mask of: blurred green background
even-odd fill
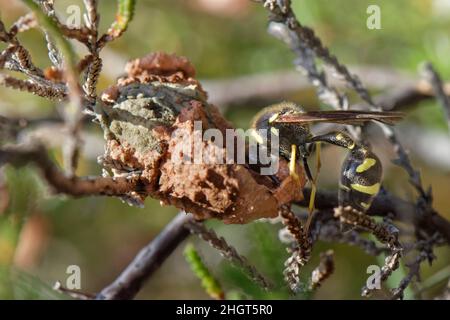
[[[82,291],[96,293],[113,280],[143,246],[151,240],[178,211],[171,207],[161,207],[157,201],[148,198],[144,209],[130,207],[119,200],[101,197],[77,199],[51,195],[34,168],[15,169],[8,166],[3,168],[0,183],[0,299],[35,298],[62,298],[49,288],[58,280],[64,284],[68,276],[65,271],[69,265],[81,266]],[[121,72],[126,61],[154,51],[164,51],[187,56],[196,68],[198,79],[211,80],[292,70],[293,54],[280,42],[266,33],[267,13],[260,5],[247,0],[182,0],[144,1],[137,1],[136,16],[124,36],[110,45],[102,54],[105,66],[99,86],[99,91],[112,84]],[[293,0],[294,8],[301,22],[313,28],[320,37],[345,64],[389,68],[401,71],[413,80],[418,79],[417,66],[424,60],[431,61],[444,79],[450,79],[450,0],[334,0]],[[231,298],[290,298],[282,282],[283,261],[288,257],[284,247],[277,239],[279,224],[256,222],[246,225],[225,225],[212,220],[210,224],[277,285],[273,292],[265,293],[247,279],[243,273],[222,259],[218,253],[200,241],[191,238],[207,265]],[[358,248],[328,243],[319,243],[314,249],[312,261],[305,267],[303,273],[306,277],[317,263],[319,252],[331,248],[335,249],[336,270],[329,280],[313,294],[300,294],[295,298],[360,299],[360,289],[367,279],[366,269],[369,264],[380,264],[381,260],[368,256]],[[183,243],[138,294],[138,299],[190,298],[195,299],[208,297],[182,255]],[[44,117],[59,112],[60,106],[38,97],[0,87],[0,114],[7,116]],[[425,186],[433,184],[435,208],[449,219],[450,159],[436,163],[425,161],[420,152],[411,154],[414,162],[421,169]],[[407,121],[399,129],[411,127],[417,132],[424,132],[445,138],[448,133],[442,110],[435,101],[430,100],[408,110]],[[414,193],[408,185],[406,173],[390,164],[393,154],[390,146],[380,139],[375,145],[383,160],[386,188],[406,198],[413,199]],[[94,124],[86,128],[88,145],[77,174],[84,175],[99,175],[101,171],[94,158],[102,153],[101,131]],[[320,183],[322,188],[336,189],[340,162],[344,154],[339,150],[327,148],[324,152]],[[42,68],[49,66],[43,35],[34,29],[18,36],[32,54],[35,63]],[[257,103],[240,105],[224,109],[225,114],[236,126],[246,128],[252,116],[263,106]],[[7,27],[27,10],[19,1],[1,0],[0,5],[2,19]],[[432,267],[423,267],[423,280],[443,269],[449,275],[450,253],[447,247],[435,251],[438,258]],[[278,98],[290,99],[313,108],[319,107],[314,92],[310,87]],[[380,5],[382,30],[368,30],[366,26],[367,8],[371,4]],[[101,27],[105,31],[114,18],[115,6],[113,1],[100,1]],[[83,9],[82,1],[55,1],[60,17],[69,16],[68,7],[73,4]],[[423,294],[426,299],[440,293],[446,281],[435,281]],[[402,276],[402,269],[389,280],[389,285],[397,285]],[[53,152],[56,161],[62,159],[57,138]],[[445,141],[439,148],[450,148]],[[77,47],[81,56],[84,51]]]

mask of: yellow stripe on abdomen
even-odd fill
[[[358,184],[351,184],[351,188],[357,191],[371,195],[373,195],[377,194],[380,188],[380,183],[375,183],[375,184],[368,186],[366,186]]]
[[[377,160],[376,160],[372,158],[366,158],[363,162],[363,163],[359,165],[356,169],[356,172],[359,173],[369,170],[372,166],[376,164]]]

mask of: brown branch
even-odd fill
[[[387,245],[390,251],[386,258],[380,274],[380,281],[386,281],[389,276],[399,267],[400,261],[402,254],[403,248],[398,239],[399,230],[395,227],[385,222],[381,223],[376,222],[375,220],[364,213],[355,209],[350,206],[344,207],[340,206],[334,209],[334,215],[343,223],[358,227],[370,232],[381,242]],[[371,288],[364,286],[362,290],[362,296],[369,296],[375,288]]]
[[[180,213],[162,230],[158,237],[140,251],[140,252],[130,264],[113,283],[101,291],[97,298],[100,299],[130,299],[134,297],[143,284],[170,255],[173,251],[187,236],[189,232],[184,225],[193,221],[192,216]],[[415,219],[415,205],[399,198],[388,193],[381,193],[374,200],[371,208],[368,213],[371,215],[386,216],[393,214],[396,220],[410,221],[410,219]],[[319,211],[318,216],[323,212],[331,210],[338,205],[337,193],[329,191],[318,191],[316,195],[316,206]],[[440,228],[440,232],[445,235],[447,242],[450,243],[450,222],[436,213],[424,222],[424,229],[430,231],[435,230]],[[305,189],[305,199],[298,204],[307,208],[309,204],[310,189]],[[383,248],[377,248],[374,252],[372,247],[369,251],[376,255],[386,250]]]
[[[415,278],[419,281],[421,280],[420,275],[420,266],[423,262],[427,261],[431,264],[435,257],[433,253],[433,245],[437,243],[439,239],[439,233],[435,233],[429,240],[420,241],[417,249],[419,252],[414,261],[408,264],[409,271],[405,278],[403,278],[398,287],[393,290],[391,299],[403,299],[403,294],[405,290],[408,286],[413,280]]]
[[[327,218],[324,211],[321,212],[322,219],[316,218],[314,221],[314,227],[311,233],[319,240],[320,240],[332,243],[341,243],[360,248],[369,255],[377,256],[390,250],[384,246],[378,246],[374,241],[364,238],[361,233],[354,229],[343,233],[340,222],[331,218],[331,213]]]
[[[46,98],[54,100],[62,100],[66,98],[67,94],[65,91],[60,89],[53,86],[49,86],[29,80],[24,80],[15,78],[11,76],[4,74],[0,74],[0,85],[14,89],[27,92]]]
[[[438,230],[450,245],[450,222],[434,210],[431,211],[424,215],[417,214],[417,208],[416,204],[402,199],[384,190],[383,189],[375,198],[371,206],[367,212],[368,215],[385,217],[392,216],[393,220],[410,222],[431,236]],[[337,192],[333,191],[327,191],[321,190],[316,195],[315,201],[316,207],[319,211],[330,210],[338,206],[338,199]],[[304,192],[305,199],[298,203],[301,207],[309,207],[310,189],[306,188]]]
[[[268,290],[271,286],[265,278],[254,266],[250,264],[246,258],[238,253],[235,248],[228,244],[224,238],[219,236],[212,230],[205,227],[203,223],[198,221],[192,220],[187,222],[186,222],[185,226],[190,230],[190,232],[196,235],[208,243],[214,248],[219,251],[222,256],[243,270],[249,277],[252,280],[263,288],[263,289]]]
[[[333,250],[329,250],[320,254],[320,261],[318,266],[314,269],[312,273],[310,286],[310,290],[314,290],[322,285],[324,281],[330,277],[334,271],[334,254]]]
[[[22,166],[29,163],[33,163],[38,166],[47,182],[52,186],[57,193],[62,193],[74,196],[92,196],[96,195],[117,196],[123,196],[133,191],[139,191],[141,187],[142,182],[138,176],[133,176],[120,178],[104,177],[67,177],[53,162],[48,156],[47,152],[42,146],[21,145],[16,146],[5,146],[0,149],[0,165],[7,163],[17,166]]]
[[[423,70],[424,75],[426,79],[430,84],[439,103],[440,103],[446,114],[448,123],[450,130],[450,99],[446,93],[442,80],[440,76],[434,68],[431,63],[425,63]]]
[[[165,227],[158,236],[142,249],[134,259],[116,279],[99,293],[96,298],[103,300],[109,300],[132,299],[138,292],[144,283],[161,265],[165,261],[181,242],[187,238],[190,233],[185,224],[194,221],[192,215],[181,212],[168,224]]]
[[[313,242],[308,233],[303,226],[300,220],[291,210],[290,205],[285,205],[280,208],[279,213],[286,228],[295,241],[293,246],[287,250],[291,254],[285,262],[285,269],[283,272],[285,280],[292,292],[295,293],[300,289],[300,269],[309,261],[311,254]]]
[[[261,0],[270,13],[270,21],[281,23],[288,27],[297,38],[297,41],[301,41],[305,47],[312,51],[318,57],[334,69],[339,76],[343,78],[356,93],[365,101],[371,105],[373,105],[372,97],[356,75],[352,74],[344,64],[340,63],[336,56],[330,53],[327,47],[325,47],[320,39],[315,34],[313,30],[301,24],[297,19],[291,7],[291,0]],[[324,88],[330,89],[325,84]],[[304,57],[298,57],[301,59]]]

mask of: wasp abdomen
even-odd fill
[[[352,150],[350,151],[342,166],[341,178],[339,190],[339,206],[350,206],[363,212],[367,211],[370,206],[373,199],[379,191],[380,187],[382,172],[382,167],[379,158],[371,151],[364,147],[357,146]]]

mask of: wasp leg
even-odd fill
[[[309,206],[309,214],[308,218],[306,222],[305,229],[307,234],[309,233],[309,229],[313,216],[314,213],[315,199],[317,188],[317,180],[321,165],[320,153],[321,149],[320,146],[320,142],[317,143],[316,154],[316,171],[314,177],[311,181],[312,186],[311,187],[311,192]]]
[[[370,232],[381,242],[387,245],[388,249],[390,250],[390,254],[386,257],[384,266],[382,267],[380,275],[380,282],[384,282],[399,266],[399,262],[401,257],[403,248],[398,240],[398,229],[391,225],[386,223],[378,223],[372,218],[350,206],[344,207],[340,206],[335,209],[334,215],[342,222],[364,229]],[[362,296],[369,296],[373,290],[380,288],[375,285],[373,286],[364,286],[362,290]]]
[[[355,148],[356,144],[353,139],[346,134],[342,132],[338,131],[334,131],[329,133],[312,137],[307,141],[310,142],[324,142],[332,144],[352,150]]]
[[[301,159],[303,160],[303,164],[305,171],[307,177],[309,181],[313,181],[313,178],[308,164],[307,159],[308,158],[304,157]]]
[[[297,146],[294,144],[292,144],[291,147],[291,151],[289,167],[290,176],[292,176],[293,177],[295,181],[300,181],[300,179],[296,171],[297,152]]]

